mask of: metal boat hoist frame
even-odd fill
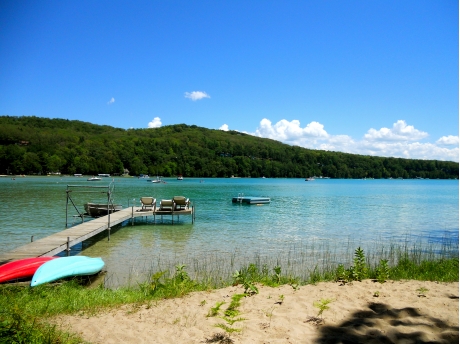
[[[67,185],[66,194],[66,228],[68,228],[68,216],[69,200],[79,215],[75,215],[81,218],[82,223],[84,222],[84,218],[88,214],[81,213],[75,204],[72,198],[72,192],[85,193],[102,193],[107,195],[107,202],[108,228],[107,226],[108,234],[108,240],[110,240],[110,229],[111,231],[110,223],[110,219],[111,209],[114,209],[113,197],[115,185],[113,181],[109,185],[105,186],[74,185]]]

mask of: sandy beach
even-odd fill
[[[288,343],[459,343],[459,284],[418,281],[389,281],[383,284],[370,280],[343,285],[331,282],[302,286],[296,290],[288,285],[274,288],[259,286],[259,294],[242,298],[238,307],[239,315],[229,319],[238,320],[232,324],[223,318],[223,314],[232,301],[232,295],[244,293],[241,285],[205,292],[196,292],[181,298],[171,299],[139,305],[127,305],[91,316],[86,314],[60,317],[54,320],[64,329],[77,334],[92,343]],[[330,300],[321,316],[315,303]],[[223,301],[217,316],[209,316],[211,308]],[[233,332],[225,331],[219,325],[224,325]]]

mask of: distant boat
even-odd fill
[[[177,178],[177,180],[183,180],[183,176],[182,175],[178,175]]]
[[[309,177],[304,180],[306,181],[313,181],[316,179],[313,177]]]
[[[98,177],[93,176],[93,177],[88,178],[87,181],[101,181],[102,179]]]
[[[36,257],[20,259],[15,261],[10,262],[0,266],[0,283],[1,283],[13,280],[31,278],[39,267],[45,263],[56,258],[57,257]]]
[[[73,256],[69,257],[63,257],[46,262],[40,266],[32,277],[31,287],[68,277],[84,275],[92,275],[101,271],[105,264],[101,258],[94,258],[83,256]]]
[[[107,209],[109,209],[109,212],[112,213],[122,210],[122,205],[116,204],[110,204],[108,207],[107,203],[103,204],[97,203],[85,203],[84,206],[86,212],[89,216],[94,217],[98,217],[107,215],[108,213]]]
[[[167,183],[160,178],[162,177],[157,176],[156,179],[151,180],[152,183]]]
[[[98,174],[99,177],[110,177],[110,174]]]

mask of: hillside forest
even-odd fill
[[[458,179],[459,171],[457,162],[367,156],[336,152],[308,149],[285,144],[269,139],[261,138],[235,131],[214,130],[192,125],[178,124],[157,128],[135,129],[123,129],[72,120],[29,117],[0,116],[0,174],[45,174],[50,173],[94,175],[100,173],[115,175],[129,174],[135,176],[142,174],[169,176],[182,175],[186,177],[237,177],[302,178],[316,176],[335,178],[405,178]]]

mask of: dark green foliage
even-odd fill
[[[245,294],[258,294],[258,288],[255,286],[254,281],[249,274],[247,274],[242,271],[236,271],[233,275],[235,285],[236,284],[242,284],[245,290],[244,291]]]
[[[277,266],[273,269],[275,273],[274,278],[275,282],[278,284],[280,283],[281,279],[281,267],[279,266]]]
[[[339,264],[336,270],[335,281],[340,282],[347,282],[350,280],[349,271],[346,269],[345,268],[343,264]]]
[[[390,270],[388,264],[388,260],[384,259],[381,259],[379,265],[376,270],[377,277],[376,278],[379,283],[383,283],[388,279],[389,279],[390,274]]]
[[[336,270],[335,276],[335,280],[342,282],[361,281],[368,277],[368,267],[366,263],[364,251],[359,247],[355,250],[353,264],[350,268],[346,269],[344,267],[342,264],[339,264]]]
[[[226,302],[220,301],[222,302],[217,302],[215,306],[210,308],[210,311],[209,311],[207,316],[209,317],[213,317],[218,315],[220,310],[220,307]]]
[[[365,259],[364,251],[359,247],[355,250],[355,255],[353,267],[352,265],[351,270],[351,276],[353,280],[360,281],[368,276],[367,275],[367,270],[368,270]]]
[[[230,304],[224,313],[226,317],[234,317],[240,314],[238,310],[238,308],[240,305],[241,304],[240,301],[242,298],[246,297],[246,294],[236,294],[232,296],[232,300]]]
[[[72,343],[83,343],[83,341],[76,337],[58,330],[55,325],[51,325],[39,322],[37,318],[24,313],[16,304],[8,310],[4,310],[0,311],[0,344],[14,343],[18,344],[45,343],[49,344]]]
[[[180,174],[189,177],[258,177],[287,178],[314,176],[321,176],[335,178],[434,178],[447,179],[458,178],[458,163],[440,161],[374,157],[307,149],[286,144],[233,131],[227,132],[180,124],[151,129],[121,129],[78,121],[32,117],[22,117],[0,116],[0,174],[45,174],[49,172],[92,174],[102,173],[121,174],[126,167],[132,175],[147,174],[169,176]]]
[[[405,279],[422,280],[431,281],[448,282],[459,281],[459,258],[455,258],[436,260],[424,260],[418,263],[408,256],[403,256],[395,267],[390,269],[389,279],[396,280]]]

